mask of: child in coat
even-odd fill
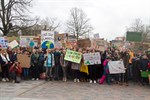
[[[110,61],[110,57],[106,57],[108,58],[103,62],[104,70],[102,78],[99,80],[97,81],[101,84],[103,84],[106,78],[107,80],[107,82],[110,86],[110,78],[109,69],[108,62]]]
[[[11,66],[9,70],[12,81],[12,82],[19,83],[21,82],[21,77],[22,69],[19,62],[15,61],[13,65]]]

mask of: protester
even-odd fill
[[[45,61],[44,62],[44,66],[46,69],[46,76],[45,80],[47,81],[52,80],[52,68],[55,64],[54,55],[52,52],[52,50],[48,49],[47,49],[45,54],[44,57]]]
[[[65,81],[66,83],[67,79],[67,70],[69,62],[65,60],[64,59],[66,52],[66,50],[64,49],[60,57],[60,64],[62,68],[63,72],[63,81]]]
[[[132,60],[135,56],[134,57],[134,52],[133,51],[129,49],[128,52],[130,57],[129,62],[129,67],[128,65],[129,72],[128,73],[129,79],[132,79],[133,77],[133,71],[132,64]]]
[[[72,62],[72,67],[71,65],[73,76],[74,82],[80,82],[79,78],[80,80],[80,71],[81,63],[77,64],[79,63],[76,63]],[[80,50],[79,48],[78,52],[82,52],[81,48]],[[75,49],[74,47],[74,51],[77,51],[76,47]]]
[[[2,81],[4,82],[9,81],[9,69],[11,61],[10,60],[8,53],[7,54],[6,50],[2,49],[3,50],[0,50],[1,51],[0,58],[0,62],[2,70]]]
[[[39,55],[38,60],[39,71],[40,75],[43,74],[44,70],[44,51],[40,48],[38,52]]]
[[[53,54],[54,54],[55,63],[54,70],[54,74],[55,80],[59,80],[60,78],[61,71],[60,73],[61,69],[60,62],[60,56],[61,54],[58,48],[56,48]]]
[[[38,62],[39,54],[38,53],[34,48],[31,55],[31,61],[32,75],[32,80],[39,80],[39,69]]]
[[[128,74],[129,68],[128,70],[129,63],[129,59],[130,57],[127,51],[124,49],[122,52],[121,50],[120,57],[123,61],[125,69],[126,69],[124,74],[123,77],[122,76],[120,82],[123,83],[124,82],[127,87],[128,85]]]
[[[140,72],[142,73],[143,72],[148,72],[149,70],[148,65],[149,61],[146,55],[144,55],[142,59],[140,61],[140,66],[139,64],[140,68]],[[141,80],[142,85],[146,85],[144,84],[148,85],[148,78],[146,77],[142,77]]]
[[[12,80],[13,83],[20,83],[21,81],[21,77],[22,69],[19,62],[15,61],[12,66],[11,66],[9,70],[10,74],[10,76]]]
[[[81,65],[80,72],[81,77],[80,78],[81,82],[87,82],[88,80],[89,72],[88,67],[89,66],[84,64],[84,59],[82,54]],[[83,54],[87,53],[86,52],[86,50],[83,50],[82,53]]]
[[[101,84],[103,84],[106,79],[109,86],[110,84],[110,76],[108,63],[110,60],[111,59],[110,56],[107,56],[107,59],[103,62],[104,70],[102,78],[97,81]]]
[[[92,65],[88,65],[89,69],[90,81],[90,83],[96,83],[97,74],[96,71],[97,73],[97,68],[96,64]],[[92,48],[91,53],[95,53],[95,50],[93,49]]]

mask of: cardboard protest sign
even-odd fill
[[[55,37],[55,41],[57,41],[64,42],[66,38],[66,34],[65,33],[63,34],[56,34]]]
[[[3,38],[5,37],[0,37],[0,48],[7,49],[8,47],[8,43],[7,39]]]
[[[68,51],[67,49],[66,54],[64,59],[68,61],[70,61],[76,63],[80,63],[82,57],[81,53],[75,51],[69,50]]]
[[[92,65],[97,64],[101,64],[101,57],[99,52],[95,52],[97,53],[87,53],[83,54],[84,62],[85,65]]]
[[[78,40],[78,46],[83,48],[83,47],[87,48],[85,47],[91,47],[91,43],[90,39],[81,39],[83,40]]]
[[[12,48],[12,49],[17,47],[18,46],[19,46],[18,42],[15,40],[9,43],[10,48]]]
[[[20,62],[22,68],[30,68],[30,59],[29,55],[22,54],[18,54],[17,56],[18,62]]]
[[[108,66],[109,66],[109,70],[110,74],[116,74],[121,73],[125,73],[125,68],[123,62],[124,61],[109,61]]]
[[[50,31],[41,31],[41,47],[44,49],[48,49],[46,48],[53,49],[54,47],[54,32]]]

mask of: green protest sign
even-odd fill
[[[69,50],[68,51],[67,49],[66,54],[64,59],[68,61],[76,63],[80,63],[82,57],[81,53],[75,51]]]

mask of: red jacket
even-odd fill
[[[15,72],[17,76],[21,76],[22,70],[21,66],[20,65],[16,66],[19,68],[15,68],[14,65],[12,65],[9,70],[10,74],[11,72]]]

